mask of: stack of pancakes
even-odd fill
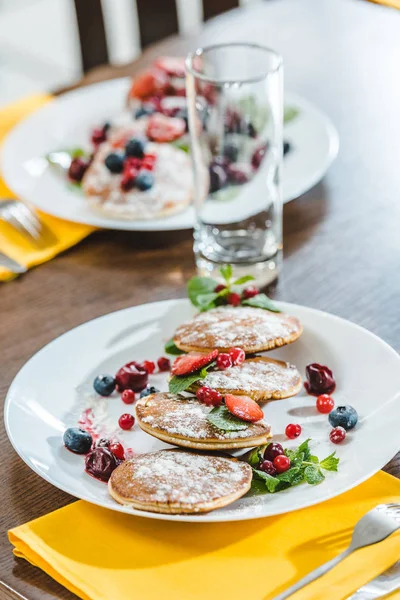
[[[206,417],[213,408],[192,397],[170,393],[157,393],[139,400],[136,407],[137,421],[141,429],[156,438],[184,449],[165,450],[137,457],[120,465],[113,473],[109,482],[110,493],[120,503],[129,504],[138,509],[167,513],[191,513],[204,512],[227,505],[246,493],[250,487],[252,474],[250,466],[229,456],[200,454],[186,450],[224,451],[256,446],[266,443],[271,436],[271,427],[262,420],[255,423],[243,421],[243,429],[228,431],[215,427]],[[208,352],[216,348],[222,352],[234,347],[243,348],[247,359],[241,364],[222,371],[210,371],[205,378],[192,385],[189,391],[194,392],[202,385],[219,391],[223,395],[229,394],[249,396],[258,403],[283,399],[297,394],[301,387],[301,377],[296,367],[285,362],[254,354],[293,342],[302,334],[302,326],[295,317],[251,307],[231,307],[223,306],[200,314],[177,328],[173,340],[177,347],[184,351]]]

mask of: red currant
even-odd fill
[[[286,471],[290,468],[290,460],[286,455],[282,454],[275,457],[273,463],[278,473],[282,473]]]
[[[277,469],[273,463],[274,462],[272,462],[268,460],[265,460],[260,463],[258,469],[274,477],[277,473]]]
[[[168,358],[164,357],[160,357],[157,361],[157,364],[160,371],[169,371],[171,367],[170,361]]]
[[[316,402],[316,407],[319,413],[327,414],[329,413],[333,410],[334,406],[334,401],[332,397],[327,394],[323,394],[319,396],[318,395]]]
[[[282,455],[284,454],[284,450],[281,444],[277,443],[269,443],[267,447],[264,452],[264,458],[267,460],[274,461],[274,460],[278,455]]]
[[[236,348],[232,348],[229,350],[229,354],[232,360],[234,365],[239,365],[243,363],[245,359],[245,352],[240,348],[234,347]]]
[[[236,306],[240,305],[241,301],[241,298],[239,294],[237,293],[232,292],[228,294],[227,299],[228,304],[230,304],[234,306]]]
[[[91,140],[94,145],[96,146],[105,141],[107,136],[107,131],[104,130],[104,128],[95,128],[92,132]]]
[[[335,444],[339,444],[340,443],[346,438],[346,430],[342,427],[339,426],[334,428],[330,431],[329,437],[331,442]]]
[[[125,413],[123,414],[122,414],[118,421],[118,423],[121,429],[125,430],[129,430],[133,427],[135,420],[132,414]]]
[[[121,397],[122,401],[126,404],[133,404],[135,400],[135,395],[134,391],[130,389],[127,389],[122,392]]]
[[[125,459],[124,449],[122,445],[117,442],[115,443],[110,444],[109,449],[114,455],[117,458],[121,460]]]
[[[242,295],[244,299],[248,299],[253,297],[259,294],[259,290],[255,287],[253,286],[249,286],[249,287],[243,290]]]
[[[286,436],[290,439],[294,439],[300,436],[302,429],[300,425],[298,424],[288,424],[285,430]]]
[[[222,284],[218,284],[214,289],[214,292],[217,293],[218,293],[224,290],[225,288],[226,290],[226,285]]]
[[[213,389],[206,386],[202,386],[197,390],[196,395],[197,399],[203,402],[207,405],[212,406],[218,406],[222,403],[223,397],[218,391]]]
[[[226,353],[221,353],[217,356],[216,361],[216,365],[219,370],[224,370],[232,366],[232,359],[230,355]]]
[[[152,374],[155,370],[155,363],[152,361],[145,360],[142,364],[143,368],[145,368],[148,373],[148,374]]]

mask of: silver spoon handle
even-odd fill
[[[327,562],[308,574],[292,586],[282,593],[274,597],[274,600],[284,600],[290,596],[297,591],[310,583],[323,575],[330,570],[340,562],[354,550],[349,548],[334,558]]]

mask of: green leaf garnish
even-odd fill
[[[250,275],[246,275],[237,279],[233,282],[233,285],[241,285],[249,281],[251,281],[255,279],[254,277]]]
[[[211,293],[199,294],[196,299],[197,305],[199,308],[201,312],[207,311],[211,308],[215,307],[215,301],[219,296],[219,294],[214,292],[209,292]]]
[[[222,276],[225,280],[227,284],[229,284],[232,277],[232,265],[230,264],[226,264],[228,265],[224,265],[220,268],[220,272]]]
[[[205,277],[193,276],[189,281],[187,285],[187,289],[189,298],[192,304],[196,307],[202,310],[202,305],[198,303],[198,296],[204,296],[202,295],[213,293],[217,282],[211,278]]]
[[[185,354],[185,352],[179,349],[175,344],[172,338],[165,344],[164,349],[164,350],[167,354],[174,355],[178,355]]]
[[[304,442],[303,441],[297,449],[297,454],[303,453],[303,459],[304,461],[308,461],[311,455],[311,452],[309,448],[309,443],[311,440],[311,438],[307,438]]]
[[[242,305],[245,305],[264,309],[278,313],[282,311],[278,308],[275,304],[269,297],[262,293],[260,293],[253,297],[242,301]]]
[[[247,453],[244,458],[252,467],[257,467],[260,462],[263,458],[264,452],[268,444],[265,444],[265,445],[257,447]]]
[[[277,491],[281,484],[280,480],[276,477],[274,477],[262,471],[256,470],[258,469],[253,469],[253,473],[255,477],[263,481],[264,481],[266,489],[269,493],[273,493]]]
[[[298,108],[291,106],[286,106],[288,105],[284,106],[284,124],[286,124],[297,117],[299,113],[300,112]]]
[[[220,429],[224,431],[238,431],[243,430],[248,428],[249,424],[235,416],[231,414],[225,405],[220,405],[220,406],[213,408],[208,414],[206,418],[211,424]]]
[[[331,471],[336,471],[338,470],[339,458],[335,457],[336,452],[334,452],[324,459],[319,463],[320,467],[326,470]]]
[[[320,469],[316,466],[312,465],[305,467],[304,474],[304,478],[306,482],[312,485],[318,484],[322,482],[325,478],[325,477]]]
[[[208,365],[204,367],[200,370],[190,374],[182,376],[173,376],[169,381],[169,392],[177,394],[187,390],[197,381],[205,378],[209,369],[215,365],[215,362],[213,362]]]

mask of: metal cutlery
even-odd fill
[[[375,600],[392,593],[400,588],[400,561],[399,561],[383,573],[357,590],[348,600]]]
[[[21,274],[27,272],[27,268],[10,257],[1,252],[0,253],[0,266],[2,266],[6,268],[13,273],[17,274]]]
[[[22,202],[12,199],[0,199],[0,219],[8,223],[12,226],[27,240],[36,247],[41,248],[54,244],[58,241],[56,236],[50,230],[29,207]]]
[[[323,575],[339,563],[357,549],[377,543],[385,539],[400,528],[400,503],[392,504],[381,504],[371,510],[359,520],[354,529],[350,545],[347,549],[336,557],[314,570],[284,592],[276,596],[274,600],[283,600],[287,598],[297,591]]]

